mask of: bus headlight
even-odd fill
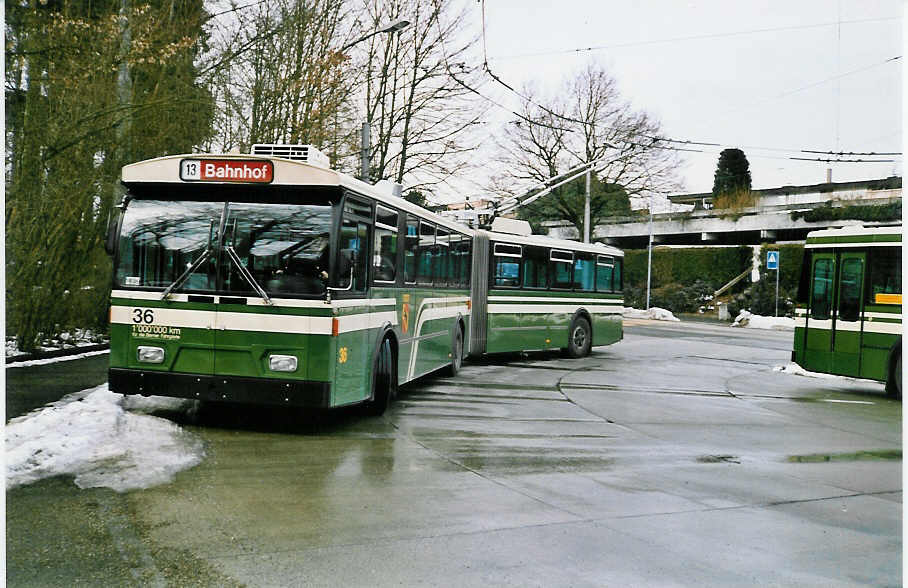
[[[293,372],[297,371],[298,361],[295,356],[283,355],[269,355],[269,367],[271,371],[288,372]]]
[[[137,358],[139,362],[152,363],[162,363],[164,359],[164,349],[159,347],[145,346],[139,346],[137,350]]]

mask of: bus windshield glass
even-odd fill
[[[135,199],[129,203],[123,219],[115,278],[118,287],[166,288],[178,281],[182,274],[195,265],[191,274],[184,278],[174,291],[240,294],[254,294],[257,290],[250,282],[249,277],[270,295],[321,295],[325,293],[332,208],[330,204],[297,204],[237,203]],[[231,247],[242,269],[224,251]],[[223,235],[218,234],[223,219]]]

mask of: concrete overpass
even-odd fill
[[[789,241],[803,241],[809,231],[838,226],[855,225],[877,226],[900,222],[901,218],[874,222],[870,221],[833,219],[809,222],[801,215],[812,209],[830,207],[891,205],[901,201],[901,187],[878,190],[871,189],[855,190],[852,183],[847,194],[830,191],[816,192],[813,201],[805,197],[804,187],[792,187],[800,192],[797,202],[782,204],[766,204],[734,210],[703,209],[655,214],[652,219],[652,232],[655,244],[694,245],[753,245],[766,242]],[[650,233],[650,221],[648,216],[617,217],[595,227],[592,238],[626,249],[638,249],[647,247]],[[566,222],[545,223],[549,236],[578,239],[578,231]],[[772,199],[759,197],[760,190],[756,200],[780,201],[776,193]]]

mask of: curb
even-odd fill
[[[9,364],[35,360],[49,359],[109,349],[109,343],[102,344],[98,344],[47,351],[36,352],[31,354],[21,354],[13,356],[7,356],[4,363]]]

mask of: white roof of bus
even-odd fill
[[[274,168],[273,180],[269,185],[296,186],[336,186],[345,188],[406,212],[410,212],[444,227],[472,236],[476,231],[466,226],[426,210],[399,197],[394,196],[374,186],[340,172],[308,164],[304,162],[249,154],[183,154],[162,157],[143,161],[127,165],[122,168],[122,181],[127,184],[148,182],[184,184],[197,182],[186,182],[180,179],[180,161],[184,159],[231,159],[251,161],[256,160],[273,162]],[[208,184],[234,184],[238,182],[204,182]]]
[[[624,256],[623,251],[614,247],[599,243],[594,243],[588,244],[576,241],[558,239],[541,235],[535,235],[525,236],[505,233],[501,233],[486,231],[481,232],[488,234],[490,241],[513,243],[518,244],[543,246],[568,250],[588,252],[606,255],[620,256]]]

